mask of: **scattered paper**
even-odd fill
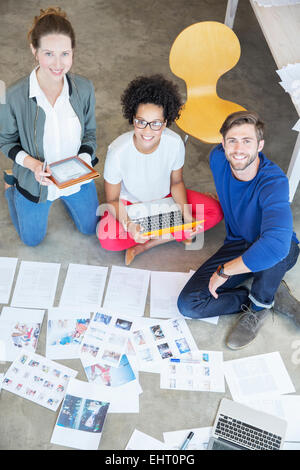
[[[0,349],[0,361],[14,361],[19,354],[22,348],[24,352],[35,352],[42,324],[45,311],[43,310],[3,307],[0,319],[0,339],[2,346]]]
[[[0,260],[0,304],[7,304],[9,301],[12,285],[14,277],[18,259],[17,258],[1,257]]]
[[[2,388],[21,397],[32,401],[53,411],[56,411],[66,392],[66,388],[70,378],[77,376],[77,371],[47,359],[40,355],[33,353],[25,353],[21,352],[17,359],[15,360],[6,373],[3,381]]]
[[[101,307],[103,294],[105,286],[108,268],[107,267],[75,264],[69,264],[68,270],[63,289],[59,306],[62,307],[72,307],[81,308],[85,311],[91,312],[96,310]]]
[[[17,307],[38,308],[49,308],[53,307],[60,267],[60,264],[22,261],[20,267],[16,284],[11,304],[11,306]]]
[[[53,308],[48,310],[47,334],[46,347],[46,357],[57,360],[58,359],[72,359],[79,358],[79,348],[83,337],[88,327],[90,320],[90,313],[84,312],[82,310],[63,308]]]
[[[166,389],[179,390],[196,391],[219,392],[225,392],[225,388],[223,368],[223,352],[215,351],[200,351],[192,354],[192,360],[186,359],[186,363],[183,358],[181,362],[164,362],[160,372],[160,387]]]
[[[234,401],[244,402],[244,399],[269,397],[273,394],[285,394],[295,392],[295,389],[286,369],[279,352],[270,353],[223,362],[225,377]]]
[[[165,445],[171,450],[180,450],[181,447],[186,438],[191,431],[195,433],[191,440],[186,449],[187,451],[196,450],[206,450],[207,448],[208,442],[211,436],[212,431],[212,427],[202,427],[200,428],[196,428],[176,431],[168,432],[163,433]]]
[[[145,318],[140,318],[135,321],[131,337],[131,343],[135,351],[138,370],[148,372],[159,373],[163,361],[168,361],[171,357],[180,358],[192,358],[192,352],[198,349],[190,331],[184,319],[174,319],[157,321],[157,320]]]
[[[113,266],[111,270],[110,276],[104,302],[104,308],[110,309],[112,311],[114,310],[120,314],[135,316],[143,316],[145,308],[150,275],[149,271],[145,270]]]
[[[246,405],[256,409],[279,417],[287,421],[287,429],[285,437],[285,441],[294,442],[300,442],[300,395],[281,395],[276,397],[269,397],[258,399],[252,399],[242,402]]]
[[[168,448],[164,443],[146,434],[135,429],[125,449],[126,450],[167,450]]]
[[[300,2],[300,0],[254,0],[259,6],[266,7],[283,6],[299,4]]]
[[[4,373],[0,373],[0,391],[1,391],[3,379],[4,379]]]
[[[114,367],[118,367],[123,354],[127,345],[127,341],[133,324],[132,322],[132,318],[111,314],[106,309],[101,309],[94,314],[82,341],[80,349],[80,357],[84,367],[92,366],[99,363],[109,365]]]
[[[68,386],[66,395],[63,402],[51,439],[51,443],[78,449],[85,450],[97,450],[99,445],[107,412],[109,407],[109,403],[101,399],[101,389],[95,385],[74,379],[71,379]]]

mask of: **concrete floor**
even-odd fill
[[[137,75],[160,72],[177,82],[185,97],[185,83],[170,73],[168,62],[169,50],[176,36],[186,27],[199,21],[212,20],[224,22],[227,0],[170,0],[146,2],[135,0],[60,0],[60,6],[67,11],[77,34],[77,47],[73,71],[89,77],[95,84],[98,133],[98,155],[101,160],[97,170],[102,173],[107,145],[116,137],[129,129],[121,114],[119,96],[129,81]],[[220,79],[218,86],[219,94],[259,113],[267,125],[265,153],[286,172],[297,134],[291,130],[298,117],[289,97],[278,84],[279,78],[275,72],[276,66],[250,5],[246,0],[240,2],[234,29],[240,41],[242,53],[237,66]],[[163,441],[162,432],[211,425],[223,393],[187,392],[160,390],[158,374],[141,373],[139,378],[144,392],[140,397],[140,414],[108,415],[99,449],[124,449],[135,428]],[[124,265],[124,253],[109,253],[101,249],[95,236],[87,237],[77,232],[61,204],[58,200],[51,210],[47,237],[41,245],[35,248],[26,247],[20,241],[11,223],[3,190],[0,195],[0,256],[17,257],[22,260],[62,263],[55,305],[58,304],[68,264],[75,263],[107,266]],[[292,360],[296,340],[299,340],[299,332],[288,319],[277,316],[269,320],[253,344],[240,352],[234,352],[226,348],[224,340],[235,318],[228,316],[220,319],[217,326],[202,322],[187,321],[199,348],[224,351],[224,360],[276,351],[280,352],[298,394],[300,390],[299,364]],[[63,449],[49,444],[57,414],[2,390],[0,397],[0,449]],[[2,0],[0,4],[1,27],[0,32],[0,49],[1,79],[8,85],[31,71],[34,63],[26,41],[26,35],[33,18],[47,2],[32,0]],[[186,271],[197,268],[221,245],[224,238],[224,223],[206,233],[203,250],[187,252],[181,244],[171,243],[142,255],[134,260],[133,267],[155,270]],[[208,164],[208,156],[212,146],[189,138],[186,151],[185,178],[187,187],[202,191],[212,191],[214,187]],[[299,272],[300,262],[285,276],[294,293],[300,298]],[[300,192],[298,189],[292,205],[296,232],[300,233]],[[77,379],[86,380],[80,360],[60,361],[79,371]],[[46,320],[44,322],[37,352],[45,355]],[[100,201],[104,202],[103,177],[97,180]],[[2,169],[10,167],[10,162],[1,154],[0,163]],[[1,363],[0,372],[5,372],[10,364]],[[172,129],[182,134],[175,124]],[[226,397],[231,397],[226,384]],[[147,301],[146,316],[150,312]]]

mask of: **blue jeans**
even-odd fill
[[[218,252],[205,262],[194,274],[183,289],[178,298],[178,308],[183,315],[192,318],[204,318],[228,314],[237,313],[241,311],[241,305],[249,305],[250,299],[256,306],[267,308],[272,308],[274,301],[274,297],[280,283],[286,272],[294,266],[298,258],[299,252],[299,247],[297,243],[293,241],[291,243],[290,251],[287,257],[272,267],[263,271],[236,275],[229,278],[222,286],[217,289],[218,297],[217,299],[212,296],[208,288],[210,278],[220,264],[223,264],[242,255],[248,249],[251,244],[244,241],[224,244],[218,251]],[[250,292],[245,286],[239,285],[252,276],[253,280]]]
[[[48,218],[50,209],[54,201],[47,201],[43,203],[35,203],[25,198],[13,185],[5,191],[5,196],[8,202],[9,211],[12,221],[19,236],[23,243],[29,246],[36,246],[43,240],[47,232]],[[97,225],[99,218],[96,213],[99,203],[95,184],[92,180],[91,183],[83,184],[78,192],[69,196],[62,196],[60,199],[64,204],[79,231],[85,234],[95,234]]]

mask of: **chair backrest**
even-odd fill
[[[217,93],[217,83],[220,77],[235,66],[239,59],[241,50],[238,38],[232,30],[221,22],[207,21],[194,24],[186,28],[178,35],[173,44],[170,51],[169,61],[171,70],[174,74],[185,81],[187,89],[187,100],[179,118],[176,122],[179,127],[187,133],[203,141],[213,143],[222,141],[219,130],[226,117],[233,112],[243,110],[243,107],[235,103],[220,98]]]

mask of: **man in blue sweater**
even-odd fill
[[[278,166],[266,158],[261,151],[264,145],[263,134],[264,125],[256,113],[241,111],[228,116],[220,130],[223,138],[222,143],[214,148],[210,156],[210,163],[219,200],[223,210],[227,235],[223,247],[198,269],[183,289],[178,299],[178,308],[183,315],[192,318],[203,318],[226,314],[241,313],[226,341],[227,346],[233,349],[243,348],[253,341],[271,310],[287,315],[300,327],[300,303],[291,294],[282,278],[296,263],[299,253],[298,241],[293,229],[293,222],[289,199],[289,187],[287,178]],[[242,283],[249,277],[254,278],[250,292]]]

